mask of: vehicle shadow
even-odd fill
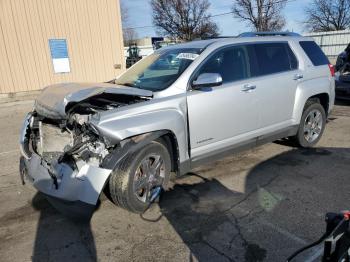
[[[96,250],[95,244],[89,221],[73,221],[54,209],[43,194],[37,193],[32,200],[32,205],[36,210],[40,212],[33,251],[32,262],[51,261],[97,261]]]
[[[231,174],[229,165],[235,164],[228,161],[227,167],[228,173],[221,177],[198,179],[199,175],[208,177],[215,167],[189,174],[191,182],[186,183],[180,182],[171,189],[163,194],[159,203],[162,214],[169,222],[190,250],[190,261],[280,261],[286,258],[297,249],[313,239],[317,239],[325,229],[324,216],[327,211],[336,211],[350,209],[342,195],[338,195],[330,190],[330,180],[336,188],[335,192],[347,192],[346,187],[342,182],[349,174],[350,149],[344,148],[318,148],[314,149],[294,149],[280,154],[256,165],[245,176],[245,193],[235,192],[219,181],[227,181],[228,177],[237,175]],[[225,160],[220,167],[225,169]],[[306,225],[307,230],[299,226]],[[294,233],[303,238],[296,237]]]
[[[245,172],[238,172],[231,167],[240,164],[243,159],[238,161],[228,158],[189,174],[184,179],[180,179],[170,190],[161,195],[159,206],[163,215],[190,251],[189,261],[281,261],[307,242],[316,239],[324,230],[323,216],[328,211],[336,211],[350,209],[344,199],[344,192],[348,192],[348,178],[350,167],[350,148],[317,148],[315,149],[292,149],[259,163]],[[32,258],[33,261],[97,261],[96,248],[93,233],[89,222],[73,221],[67,218],[53,208],[42,194],[36,193],[31,205],[40,212]],[[238,192],[231,188],[236,180],[244,180],[244,192]],[[227,173],[217,175],[216,170],[217,165]],[[304,242],[288,232],[301,236]],[[306,229],[299,225],[308,225]]]
[[[228,212],[235,206],[234,202],[241,198],[242,194],[231,190],[226,187],[216,179],[207,179],[203,177],[201,182],[194,184],[178,184],[174,186],[172,190],[163,194],[160,203],[160,208],[163,215],[169,222],[190,250],[190,254],[189,261],[263,261],[266,251],[253,244],[246,241],[241,235],[240,229],[235,216]],[[194,176],[198,177],[198,174],[190,173],[189,176]]]
[[[350,100],[339,99],[335,99],[335,105],[342,106],[350,106]]]

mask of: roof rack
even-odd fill
[[[235,36],[215,36],[211,37],[203,37],[199,38],[199,40],[203,40],[218,39],[222,39],[231,38],[235,38]]]
[[[249,37],[266,36],[292,36],[297,37],[295,36],[300,36],[300,34],[294,32],[290,32],[286,31],[288,32],[245,32],[238,35],[238,37]]]

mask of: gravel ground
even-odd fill
[[[0,261],[7,261],[266,261],[282,261],[296,249],[318,238],[325,230],[324,215],[327,211],[337,211],[350,209],[349,199],[350,151],[350,104],[338,104],[332,114],[322,139],[315,149],[304,150],[292,147],[285,142],[271,143],[243,153],[228,157],[213,164],[204,166],[176,182],[169,191],[163,194],[160,203],[154,206],[144,215],[148,218],[155,218],[162,214],[161,220],[155,223],[145,221],[138,216],[116,207],[102,195],[101,204],[89,224],[85,224],[71,221],[53,209],[43,196],[35,191],[30,185],[22,186],[19,179],[18,168],[18,133],[24,114],[32,108],[32,102],[0,104]],[[307,253],[301,260],[312,261],[313,253]]]

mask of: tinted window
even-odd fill
[[[250,77],[248,50],[247,46],[235,46],[231,47],[225,48],[217,52],[207,60],[196,75],[198,76],[203,73],[219,73],[222,77],[224,83],[240,80]]]
[[[309,58],[312,62],[314,66],[324,65],[329,64],[329,60],[328,59],[322,51],[321,49],[315,42],[311,41],[302,41],[301,40],[300,45],[303,49]]]
[[[286,46],[290,62],[290,66],[291,70],[299,69],[298,68],[298,61],[296,57],[293,52],[289,46],[288,44],[287,46]]]
[[[264,75],[282,72],[292,70],[298,68],[298,63],[296,58],[294,54],[287,43],[264,43],[262,44],[255,44],[255,53],[259,69],[258,75]]]

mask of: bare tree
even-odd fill
[[[123,31],[124,46],[128,46],[132,44],[136,41],[137,37],[137,33],[136,32],[133,28],[129,27],[129,15],[127,7],[122,3],[121,4],[121,15]]]
[[[134,44],[136,41],[138,37],[138,36],[136,32],[133,28],[125,28],[123,31],[124,46],[128,46]]]
[[[282,14],[282,12],[288,0],[234,0],[232,11],[235,17],[243,21],[247,22],[257,31],[278,31],[282,29],[285,25],[285,20]]]
[[[207,0],[151,0],[151,4],[153,11],[153,24],[157,27],[160,34],[187,41],[202,37],[209,37],[218,36],[218,27],[210,18],[208,11],[210,4]]]
[[[305,22],[307,29],[314,32],[327,31],[342,30],[350,28],[350,0],[313,0],[312,4],[306,9],[307,18]]]

